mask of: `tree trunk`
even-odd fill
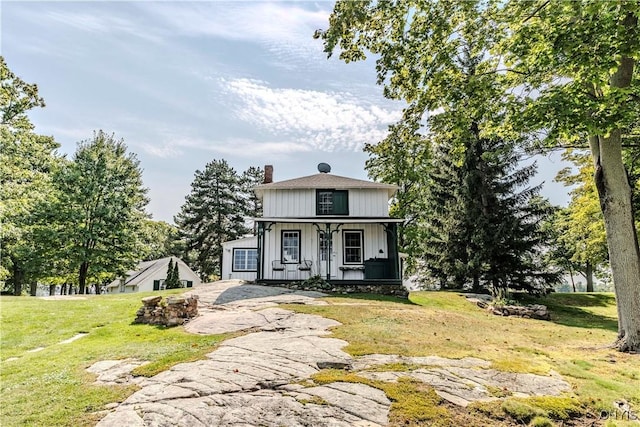
[[[573,275],[574,273],[572,268],[571,267],[569,268],[570,274],[570,279],[572,286],[574,294],[576,291],[577,293],[575,282]]]
[[[640,252],[634,223],[631,199],[631,190],[622,159],[621,130],[613,130],[608,137],[594,136],[590,138],[595,165],[595,180],[603,213],[618,312],[618,339],[615,346],[621,351],[640,351]]]
[[[587,261],[586,266],[585,277],[586,275],[586,292],[594,292],[593,281],[593,267],[591,263],[592,262]]]
[[[37,282],[34,282],[30,283],[30,296],[36,296],[37,294]]]
[[[20,266],[18,260],[12,258],[13,268],[13,277],[14,295],[19,297],[22,293],[24,277],[25,275],[23,270]]]
[[[640,352],[640,251],[634,222],[631,189],[622,158],[622,129],[614,129],[606,136],[593,135],[589,139],[595,166],[595,181],[605,222],[606,234],[618,312],[618,339],[615,346],[621,351]],[[634,58],[623,56],[616,70],[611,76],[609,84],[612,88],[625,89],[630,88],[633,78],[635,62]],[[629,11],[620,24],[632,34],[638,29],[638,17]],[[628,41],[634,40],[631,36]]]
[[[55,295],[56,285],[50,285],[49,288],[49,294],[50,296],[54,296]]]
[[[473,292],[478,293],[481,291],[481,286],[479,278],[479,274],[475,273],[473,275],[473,283],[472,288]]]
[[[79,271],[78,282],[79,280],[79,294],[83,294],[85,293],[85,289],[87,276],[89,265],[88,261],[84,261],[81,265]]]

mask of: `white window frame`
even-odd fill
[[[281,239],[281,260],[283,264],[296,264],[300,263],[301,245],[301,230],[282,230]],[[289,245],[288,244],[291,238],[295,238],[295,244]]]
[[[257,248],[233,248],[232,259],[232,272],[252,272],[257,271]],[[238,266],[241,268],[237,268],[236,263],[236,252],[244,251],[244,259],[243,266]],[[255,268],[251,268],[252,266],[248,264],[251,259],[255,264]],[[250,253],[253,252],[253,255]]]
[[[359,265],[363,264],[364,256],[364,230],[343,230],[343,261],[345,265]],[[347,253],[348,249],[359,249],[359,261],[347,261]],[[359,237],[359,246],[347,245],[347,234],[357,234]]]

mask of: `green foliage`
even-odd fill
[[[364,60],[370,51],[376,58],[377,77],[386,97],[405,100],[416,112],[410,120],[419,125],[428,114],[429,131],[445,140],[464,141],[474,122],[478,124],[481,138],[490,141],[503,140],[527,147],[589,140],[594,161],[597,165],[597,186],[609,240],[609,252],[616,292],[621,299],[619,349],[640,350],[640,321],[634,313],[640,312],[640,296],[636,291],[640,283],[640,260],[637,235],[629,216],[632,212],[631,190],[622,160],[622,140],[624,135],[637,130],[637,119],[640,115],[640,88],[637,62],[640,57],[640,39],[638,35],[639,3],[612,0],[458,1],[393,0],[383,2],[370,1],[340,1],[336,3],[326,31],[317,31],[315,36],[323,38],[325,51],[330,55],[336,50],[345,62]],[[464,73],[464,57],[473,59],[468,64],[473,72]]]
[[[543,416],[535,416],[537,417],[533,418],[529,424],[530,427],[554,427],[554,425],[552,421],[547,418]]]
[[[535,417],[543,417],[547,415],[544,411],[520,400],[514,399],[508,399],[503,402],[501,407],[505,413],[506,413],[517,421],[524,423],[527,423]]]
[[[186,260],[185,248],[186,248],[184,240],[180,238],[179,231],[177,227],[162,221],[155,221],[146,219],[143,224],[141,238],[144,249],[145,256],[143,258],[144,261],[154,260],[172,256],[180,257]]]
[[[165,289],[174,289],[182,287],[179,276],[179,272],[178,261],[176,261],[174,265],[173,258],[171,258],[168,264],[166,278],[164,282]]]
[[[359,54],[345,48],[367,49],[382,56],[378,61],[379,81],[385,81],[385,95],[406,100],[409,104],[400,123],[390,127],[390,135],[378,145],[365,148],[374,156],[367,164],[372,176],[402,186],[394,209],[400,214],[408,216],[408,225],[403,232],[403,246],[412,257],[411,265],[423,267],[443,287],[461,287],[472,284],[473,288],[487,287],[496,294],[505,293],[510,288],[542,293],[556,277],[543,265],[540,253],[546,237],[538,223],[548,214],[548,209],[536,198],[540,187],[527,188],[528,182],[535,171],[534,166],[517,169],[518,157],[515,153],[516,134],[496,130],[503,125],[506,112],[500,101],[503,97],[503,76],[494,72],[497,62],[489,53],[495,35],[488,29],[492,24],[481,4],[472,2],[429,2],[416,5],[409,1],[371,3],[338,3],[332,18],[337,20],[324,35],[329,52],[340,39],[341,59],[359,59]],[[441,109],[441,112],[424,117],[426,111]],[[424,121],[429,127],[428,133],[420,129]],[[355,33],[369,36],[364,39]],[[380,20],[384,25],[372,24]]]
[[[262,184],[264,180],[264,171],[258,167],[254,167],[252,166],[241,174],[240,179],[240,196],[244,202],[245,213],[244,211],[245,221],[252,227],[250,227],[254,235],[257,233],[253,219],[262,216],[262,202],[253,191],[256,186]]]
[[[566,168],[557,173],[556,180],[568,187],[572,187],[569,206],[556,212],[552,222],[551,229],[555,235],[549,256],[556,264],[571,274],[578,272],[587,279],[587,291],[593,291],[593,275],[595,271],[602,271],[608,268],[608,255],[604,220],[599,204],[597,190],[593,181],[594,167],[588,153],[578,152],[568,148],[563,155],[563,159],[572,162],[578,170]]]
[[[220,276],[222,261],[222,243],[229,240],[234,240],[246,234],[251,230],[247,227],[248,216],[256,215],[261,209],[257,201],[248,193],[252,184],[258,182],[260,174],[258,168],[250,168],[242,177],[223,159],[210,161],[203,171],[196,171],[194,180],[191,185],[191,191],[175,220],[182,237],[186,242],[188,254],[194,253],[192,260],[190,255],[188,260],[205,281],[212,275]]]
[[[583,264],[590,263],[594,266],[606,265],[608,256],[606,242],[606,235],[603,217],[598,201],[598,196],[593,177],[595,173],[593,163],[587,153],[579,153],[568,149],[563,156],[563,160],[570,160],[578,169],[578,174],[571,174],[569,170],[564,169],[558,173],[556,180],[574,188],[570,192],[571,200],[567,210],[566,225],[558,227],[562,233],[561,239],[565,244],[574,243],[572,261]]]
[[[146,215],[144,209],[148,201],[142,182],[142,173],[136,155],[127,152],[127,148],[122,140],[116,140],[114,136],[100,131],[94,133],[93,139],[80,142],[72,160],[66,163],[55,178],[57,200],[45,210],[46,217],[58,227],[51,236],[50,246],[57,249],[69,263],[70,270],[77,272],[81,294],[88,278],[96,278],[101,273],[120,275],[138,263],[143,249],[140,238]]]
[[[330,290],[333,286],[328,282],[320,275],[313,275],[303,281],[301,284],[305,289],[317,289]]]
[[[27,84],[11,72],[2,56],[0,56],[0,201],[0,222],[2,226],[1,245],[0,281],[7,280],[7,284],[13,286],[15,295],[20,295],[25,281],[35,285],[38,278],[43,276],[43,266],[47,261],[38,256],[35,252],[33,211],[38,204],[49,201],[52,195],[51,176],[59,160],[56,150],[59,146],[51,137],[38,135],[33,132],[34,128],[27,116],[28,109],[45,106],[43,99],[39,97],[36,84]]]
[[[180,282],[179,271],[178,262],[176,262],[172,273],[172,280],[176,285],[178,287],[180,286]]]
[[[428,142],[418,132],[418,128],[414,121],[403,121],[389,127],[389,134],[385,139],[376,144],[367,144],[364,149],[370,156],[366,163],[366,168],[370,177],[375,180],[397,185],[399,189],[396,193],[389,213],[393,217],[406,219],[404,223],[398,227],[398,241],[401,251],[408,254],[408,266],[411,272],[417,267],[417,260],[422,255],[421,244],[421,231],[424,227],[425,219],[424,193],[428,183],[427,179],[430,166],[429,159],[430,155]],[[410,108],[403,113],[408,117],[413,112]]]

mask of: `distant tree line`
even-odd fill
[[[256,216],[261,206],[249,188],[257,182],[261,182],[261,170],[252,167],[239,177],[224,161],[211,163],[205,170],[209,175],[198,180],[194,187],[203,190],[199,195],[190,195],[178,219],[179,227],[160,221],[153,221],[145,211],[148,202],[147,190],[143,185],[140,164],[135,154],[129,152],[123,140],[101,130],[94,132],[92,138],[80,142],[73,156],[68,158],[58,153],[59,144],[51,137],[36,134],[27,114],[31,109],[45,106],[35,84],[27,84],[12,72],[0,56],[0,144],[0,222],[2,229],[0,240],[0,281],[4,290],[19,296],[28,286],[29,294],[35,295],[38,283],[50,284],[51,292],[57,285],[65,292],[84,293],[91,284],[99,294],[101,286],[124,274],[142,261],[174,256],[193,262],[192,266],[205,278],[219,271],[219,260],[210,258],[221,256],[220,243],[227,238],[233,238],[251,231],[247,216]],[[170,284],[179,282],[176,263],[168,279]],[[209,223],[202,229],[203,221],[216,221],[216,226]]]

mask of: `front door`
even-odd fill
[[[333,244],[331,234],[320,231],[318,234],[318,240],[319,244],[318,246],[319,274],[323,279],[327,279],[327,272],[331,271],[330,277],[334,279],[337,275],[337,268],[336,255],[333,249]]]

